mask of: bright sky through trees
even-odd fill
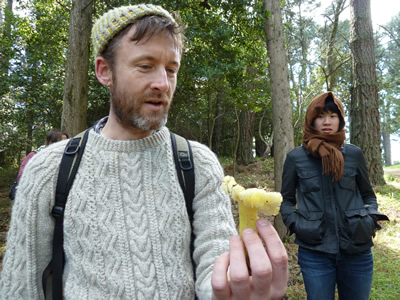
[[[373,25],[373,30],[383,31],[378,25],[384,25],[390,21],[392,17],[400,14],[400,0],[371,0],[371,14]],[[394,136],[392,134],[392,154],[392,162],[400,162],[400,137]],[[321,6],[320,11],[316,15],[321,17],[326,8],[331,4],[333,0],[321,0]],[[350,10],[349,8],[350,0],[347,0],[347,8],[342,14],[340,18],[342,20],[346,19],[350,19]]]
[[[383,25],[390,21],[392,17],[400,13],[400,0],[371,0],[371,15],[372,17],[374,30],[377,30],[378,25]],[[350,10],[349,8],[350,0],[347,0],[347,9],[343,13],[340,19],[350,19]],[[333,0],[320,0],[321,4],[321,15],[327,6],[331,5]]]

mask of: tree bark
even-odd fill
[[[263,0],[263,6],[266,17],[265,23],[265,27],[267,46],[267,52],[269,59],[269,69],[271,85],[271,94],[273,110],[273,136],[274,168],[275,190],[280,192],[282,184],[282,176],[283,166],[287,152],[294,148],[294,141],[292,119],[292,113],[290,97],[290,88],[288,79],[289,75],[286,54],[282,32],[283,32],[281,19],[280,0]],[[281,217],[275,217],[274,226],[282,240],[287,236],[287,230],[283,222]]]
[[[265,27],[267,43],[267,51],[269,59],[269,69],[271,85],[271,94],[273,110],[274,154],[275,190],[280,191],[282,183],[282,171],[287,152],[294,148],[294,143],[292,117],[290,94],[290,90],[288,78],[288,70],[287,61],[282,32],[282,27],[280,7],[280,0],[263,0],[264,10],[266,14],[266,18]]]
[[[350,142],[360,147],[364,153],[371,182],[373,185],[384,184],[383,170],[381,156],[381,147],[380,130],[379,113],[378,86],[376,76],[376,68],[373,33],[370,6],[370,0],[350,0],[351,14],[350,43],[352,62],[352,78],[351,99],[350,118],[351,116],[350,133],[351,137]]]
[[[222,135],[222,119],[221,117],[223,113],[222,104],[224,96],[224,94],[222,90],[217,92],[215,105],[215,109],[213,133],[211,140],[212,140],[212,145],[211,150],[218,155],[220,151],[220,143]]]
[[[88,75],[90,48],[90,38],[92,23],[93,0],[73,0],[70,18],[67,59],[66,68],[66,75],[64,87],[63,106],[61,129],[67,132],[71,136],[75,135],[86,128],[86,121],[88,98]]]
[[[25,143],[25,149],[26,155],[30,153],[32,151],[33,139],[33,131],[34,117],[32,111],[28,109],[26,115],[26,127],[27,135]]]
[[[253,162],[253,140],[254,132],[255,114],[254,112],[243,109],[239,115],[240,129],[239,141],[238,154],[238,164],[243,165],[247,165]]]
[[[345,0],[336,0],[336,6],[334,6],[334,20],[332,23],[331,32],[328,44],[327,61],[327,73],[326,75],[327,91],[333,91],[336,87],[337,83],[337,79],[334,75],[336,68],[337,58],[334,54],[334,50],[336,41],[336,37],[339,25],[339,17],[342,11],[344,10]]]
[[[13,0],[7,0],[7,4],[4,8],[4,18],[4,23],[0,24],[0,29],[1,27],[3,31],[2,44],[2,54],[0,51],[0,78],[6,78],[8,75],[10,60],[13,56],[10,54],[12,46],[11,37],[11,21],[10,17],[12,16],[13,12]],[[5,84],[6,80],[2,81],[0,87],[0,95],[5,94],[8,90],[8,84]],[[3,18],[0,18],[0,23],[3,19]]]
[[[382,132],[383,143],[384,151],[384,155],[385,163],[387,166],[391,166],[392,165],[391,152],[391,146],[390,133],[384,132]]]

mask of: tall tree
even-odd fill
[[[71,135],[75,135],[86,128],[86,120],[88,100],[88,84],[89,80],[88,76],[90,49],[90,36],[92,24],[93,0],[73,0],[70,16],[68,47],[65,82],[64,85],[63,108],[61,128]]]
[[[384,157],[386,165],[392,165],[391,138],[390,140],[391,134],[395,134],[400,132],[400,100],[400,86],[398,83],[400,79],[400,76],[398,71],[400,67],[400,13],[394,17],[387,24],[380,26],[383,31],[378,37],[376,53],[377,53],[378,75],[379,86],[381,87],[380,96],[380,113],[381,131],[383,142]],[[380,43],[379,37],[382,42]]]
[[[239,137],[239,141],[237,157],[237,163],[243,165],[247,165],[253,162],[253,137],[255,117],[255,113],[245,108],[240,112],[239,117],[240,130]]]
[[[315,93],[314,89],[310,88],[312,84],[312,71],[315,63],[312,59],[313,45],[316,39],[318,26],[313,17],[303,11],[314,11],[318,5],[315,1],[299,0],[293,0],[282,8],[282,14],[284,25],[283,33],[286,43],[290,83],[292,92],[295,96],[292,107],[294,119],[294,145],[300,145],[302,138],[303,118],[307,105],[307,101],[311,94],[314,95]]]
[[[9,61],[11,57],[11,48],[12,44],[11,33],[13,10],[13,0],[7,0],[7,4],[4,8],[4,21],[2,16],[0,16],[0,20],[1,38],[2,43],[0,55],[0,79],[2,83],[0,86],[0,95],[3,95],[7,91],[7,87],[4,78],[8,76],[9,65]]]
[[[363,151],[367,162],[370,178],[372,184],[384,184],[383,171],[381,156],[381,146],[380,131],[379,112],[378,89],[376,74],[376,68],[373,33],[371,15],[370,0],[350,0],[351,13],[350,42],[352,62],[352,86],[351,90],[350,127],[351,143],[360,147]]]
[[[327,67],[325,71],[324,69],[326,84],[326,91],[333,91],[336,89],[337,81],[337,76],[335,76],[335,72],[340,65],[344,64],[347,60],[341,60],[338,62],[339,58],[337,54],[335,56],[334,52],[336,45],[336,36],[338,31],[339,23],[339,16],[343,11],[345,7],[346,0],[337,0],[331,4],[334,12],[333,14],[333,18],[331,27],[331,31],[328,44],[327,55]]]
[[[282,25],[280,7],[280,0],[263,0],[264,11],[266,18],[265,23],[265,27],[267,47],[267,52],[269,59],[269,68],[271,87],[271,93],[273,112],[273,134],[274,170],[275,190],[280,191],[282,184],[282,177],[283,165],[288,151],[294,148],[294,140],[292,120],[292,113],[291,106],[288,70],[286,54],[282,32]],[[279,214],[275,219],[274,225],[282,239],[286,234],[286,228],[282,221],[282,217]]]
[[[280,0],[263,0],[265,16],[265,27],[267,46],[267,52],[269,60],[269,70],[271,86],[271,93],[273,112],[273,130],[274,134],[273,138],[274,142],[274,169],[275,189],[279,192],[282,182],[282,171],[287,152],[294,148],[292,116],[291,108],[289,79],[286,54],[282,32],[282,25],[280,7]]]

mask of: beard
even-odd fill
[[[139,97],[134,95],[130,95],[123,90],[118,88],[117,80],[114,77],[112,87],[110,88],[111,104],[115,114],[121,123],[144,131],[157,130],[164,126],[167,120],[171,100],[166,94],[159,94],[151,91]],[[160,111],[155,111],[145,112],[141,110],[142,105],[145,103],[146,99],[156,99],[157,97],[165,103]]]

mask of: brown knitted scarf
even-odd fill
[[[345,133],[344,129],[340,129],[337,133],[330,135],[321,134],[312,126],[315,119],[323,112],[325,101],[328,97],[332,98],[334,102],[337,106],[344,120],[344,111],[343,106],[340,100],[334,96],[333,92],[328,92],[320,95],[313,99],[309,105],[306,112],[305,122],[303,130],[303,145],[307,151],[308,151],[314,156],[321,157],[322,161],[323,173],[331,175],[333,180],[337,181],[343,176],[344,162],[343,154],[339,151],[344,143],[345,137]]]

